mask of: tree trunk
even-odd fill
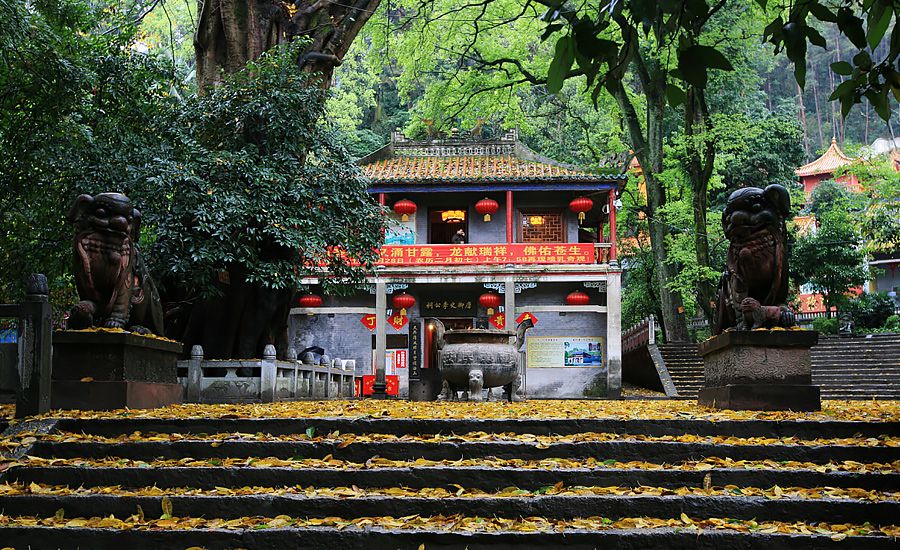
[[[300,37],[311,40],[300,53],[297,62],[303,70],[317,75],[319,86],[330,87],[333,68],[338,65],[360,30],[376,9],[380,0],[343,0],[340,4],[329,0],[299,1],[293,16],[284,1],[278,0],[200,0],[198,27],[194,39],[196,59],[196,76],[200,92],[222,82],[224,75],[235,73],[273,47]],[[279,357],[285,358],[287,350],[287,322],[293,290],[289,289],[274,289],[244,279],[242,266],[233,266],[221,280],[222,296],[199,302],[188,314],[182,333],[172,335],[183,341],[187,352],[195,343],[203,346],[207,357],[216,359],[261,357],[265,344],[274,344]],[[281,260],[292,259],[295,252],[272,242],[264,245],[261,253]]]
[[[667,253],[665,243],[669,229],[662,218],[662,209],[666,203],[666,198],[664,186],[656,177],[662,170],[663,127],[665,79],[658,76],[652,79],[645,79],[645,94],[647,98],[647,130],[645,134],[635,109],[620,79],[611,81],[609,86],[625,118],[631,143],[642,169],[647,192],[647,211],[651,248],[657,264],[660,301],[663,323],[667,341],[671,342],[688,341],[688,334],[683,304],[679,294],[670,290],[668,285],[674,276],[674,271],[667,261]]]
[[[693,213],[695,229],[694,236],[695,254],[699,268],[710,268],[709,246],[707,232],[708,188],[715,160],[715,145],[712,133],[713,128],[705,95],[702,90],[688,89],[685,105],[685,114],[684,129],[688,144],[688,157],[685,168],[691,180]],[[710,282],[703,279],[697,283],[697,296],[698,304],[708,320],[712,321],[715,308],[714,302],[716,289]],[[701,147],[697,142],[698,136],[695,130],[700,130]]]
[[[797,84],[798,99],[799,107],[799,116],[802,124],[804,143],[805,158],[808,159],[810,155],[809,142],[809,132],[806,114],[802,88]]]
[[[812,86],[818,131],[820,148],[824,147],[825,139],[823,134],[818,95],[817,75],[816,74],[815,65],[812,65]]]
[[[198,26],[194,39],[197,67],[196,73],[199,90],[222,81],[222,75],[236,72],[274,46],[301,37],[309,38],[310,42],[301,53],[298,62],[305,71],[320,73],[322,87],[329,88],[334,67],[340,64],[344,55],[361,29],[380,4],[380,0],[345,0],[341,2],[330,0],[317,0],[310,2],[298,2],[298,10],[292,15],[282,0],[201,0]]]

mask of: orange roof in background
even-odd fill
[[[833,173],[839,168],[846,165],[851,164],[854,160],[843,153],[836,143],[836,139],[834,137],[830,146],[822,156],[811,162],[798,168],[795,172],[799,177]]]
[[[511,155],[499,155],[495,156],[400,156],[367,164],[361,167],[366,176],[376,183],[407,183],[429,181],[491,181],[514,180],[597,181],[607,182],[621,178],[617,176],[599,175],[550,164],[525,160]]]

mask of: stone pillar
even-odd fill
[[[617,235],[616,220],[615,191],[613,188],[609,193],[609,199],[608,203],[609,213],[609,231],[610,235],[609,240],[610,244],[609,255],[609,263],[617,262]]]
[[[264,349],[261,363],[260,398],[262,402],[274,402],[275,398],[276,378],[276,352],[273,345],[267,344]]]
[[[506,211],[506,239],[508,244],[514,243],[514,223],[513,192],[508,190],[506,193],[505,201]]]
[[[606,317],[607,329],[607,395],[611,398],[621,398],[622,375],[621,371],[622,365],[621,330],[621,272],[609,272],[607,282],[607,313]]]
[[[52,334],[51,317],[52,313],[48,298],[49,291],[46,277],[41,274],[33,274],[26,280],[26,297],[24,302],[20,304],[18,343],[19,361],[17,370],[19,378],[16,400],[15,417],[20,418],[47,412],[51,406],[51,364],[52,348],[51,344]]]
[[[382,399],[386,398],[386,328],[387,320],[386,309],[387,305],[386,284],[384,280],[380,279],[376,281],[376,325],[375,334],[376,338],[375,361],[375,380],[372,397]]]
[[[186,392],[186,401],[190,403],[201,403],[202,365],[204,351],[200,345],[194,345],[191,349],[191,354],[188,369],[188,374]]]

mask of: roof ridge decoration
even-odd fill
[[[852,163],[856,160],[848,156],[841,150],[837,144],[835,136],[833,137],[831,144],[827,150],[818,158],[802,166],[795,170],[796,175],[801,177],[824,174],[829,174],[834,172],[841,167]]]
[[[394,156],[411,157],[435,157],[492,156],[515,155],[518,144],[518,133],[517,129],[511,129],[498,138],[478,140],[471,137],[461,138],[455,137],[427,140],[411,140],[399,131],[391,132],[391,147]]]

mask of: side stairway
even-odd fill
[[[821,336],[818,344],[811,349],[813,383],[822,386],[822,397],[837,399],[900,399],[900,334],[878,334],[876,335],[847,337]],[[658,344],[659,353],[680,397],[694,398],[703,383],[703,362],[697,351],[697,345],[692,343]]]
[[[900,334],[879,334],[863,337],[820,337],[819,343],[812,348],[813,383],[822,386],[823,397],[843,399],[900,399]]]
[[[697,351],[697,344],[687,342],[679,343],[657,344],[659,354],[670,377],[676,388],[678,397],[685,398],[695,398],[704,382],[704,371],[703,362]]]
[[[433,549],[442,548],[691,549],[896,548],[900,516],[900,473],[896,459],[900,423],[829,420],[728,420],[612,418],[411,419],[364,416],[340,418],[247,418],[230,412],[222,418],[165,418],[46,419],[12,425],[0,438],[0,540],[3,546],[26,548],[156,549],[161,548],[250,548]],[[266,409],[257,407],[243,414],[262,415]]]

